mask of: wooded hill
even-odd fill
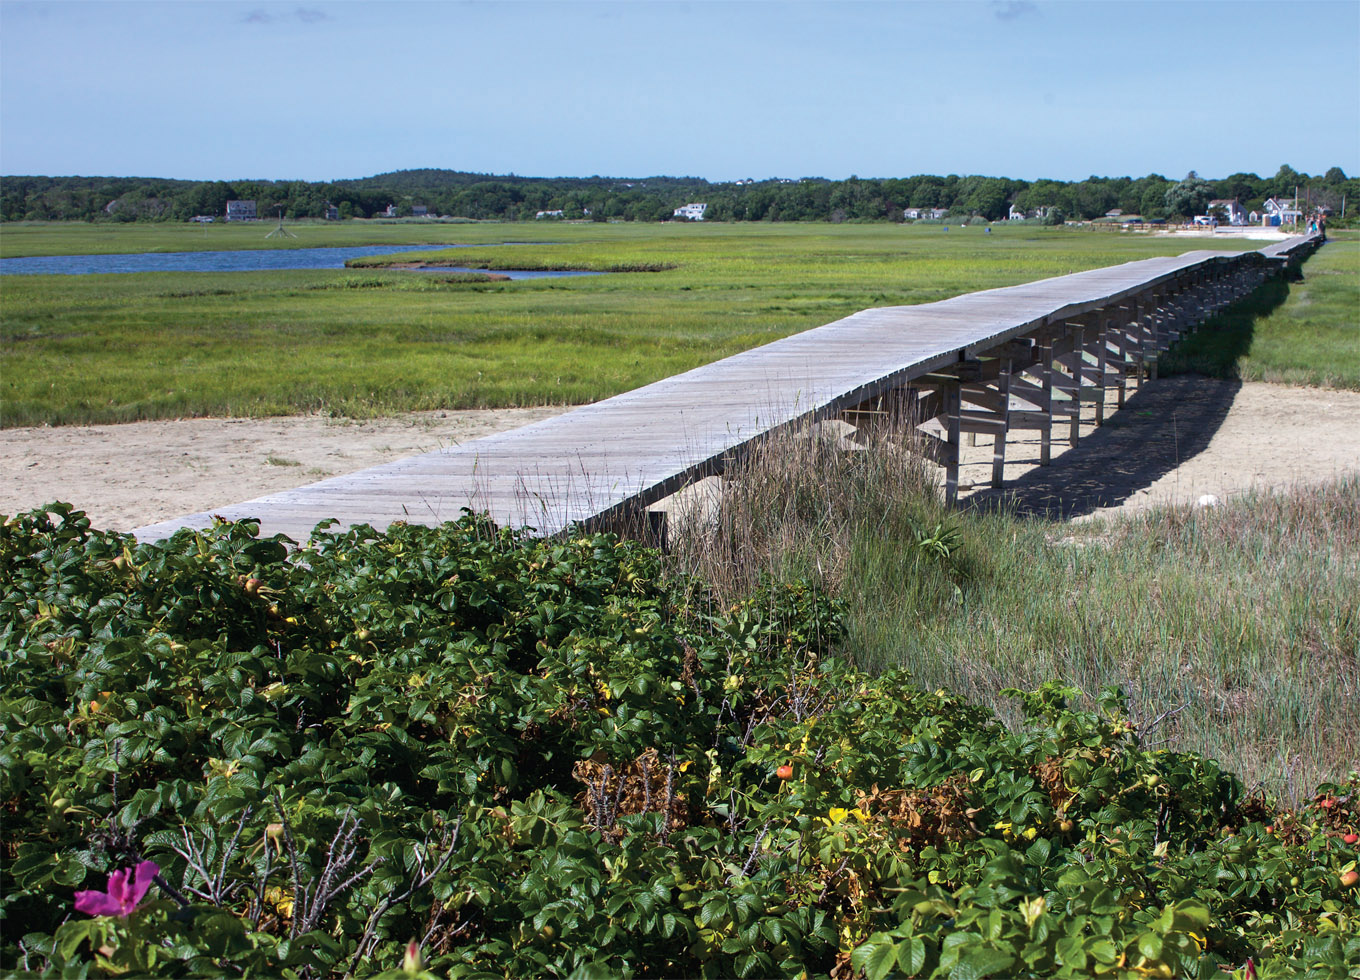
[[[828,180],[824,178],[772,179],[714,183],[700,178],[655,176],[638,179],[504,176],[432,169],[398,171],[359,179],[325,182],[252,180],[198,181],[153,178],[9,176],[0,178],[0,220],[185,221],[199,215],[222,217],[228,199],[256,200],[261,218],[272,217],[280,205],[289,219],[325,217],[327,203],[336,206],[341,218],[382,216],[391,205],[401,217],[422,206],[429,214],[474,219],[533,220],[541,212],[559,212],[564,219],[670,221],[674,210],[687,202],[705,202],[708,220],[827,221],[860,220],[902,221],[912,209],[944,209],[951,215],[1005,219],[1012,205],[1029,214],[1044,208],[1050,221],[1100,218],[1114,209],[1155,219],[1201,213],[1211,199],[1237,199],[1250,210],[1270,196],[1288,197],[1340,212],[1344,198],[1353,204],[1360,193],[1360,183],[1335,166],[1317,177],[1282,166],[1272,178],[1244,172],[1213,181],[1191,173],[1178,182],[1153,173],[1142,178],[1093,176],[1077,183],[1042,179],[1032,182],[999,177],[919,175],[905,178]]]

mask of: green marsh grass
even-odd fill
[[[1274,281],[1217,317],[1160,361],[1161,371],[1191,371],[1216,377],[1344,388],[1360,391],[1360,233],[1342,232],[1306,262],[1301,277]]]
[[[0,283],[0,425],[73,424],[191,416],[260,416],[317,412],[362,417],[425,409],[577,404],[613,395],[865,308],[919,302],[1157,255],[1185,252],[1186,240],[1030,227],[994,230],[884,225],[465,225],[341,224],[305,226],[289,244],[326,245],[407,241],[427,255],[433,238],[483,246],[433,253],[461,265],[500,268],[661,269],[587,277],[506,283],[370,268],[279,272],[164,273],[82,276],[6,276]],[[183,248],[202,229],[172,226],[18,226],[4,229],[5,254]],[[205,238],[211,248],[262,246],[265,228],[211,226]],[[1242,249],[1251,243],[1215,241],[1217,247]]]

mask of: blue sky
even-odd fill
[[[984,0],[945,2],[375,2],[368,0],[265,2],[0,0],[0,173],[324,180],[421,167],[540,176],[692,175],[717,180],[779,176],[880,177],[927,173],[1070,179],[1098,176],[1274,174],[1283,162],[1314,175],[1334,166],[1360,174],[1360,0],[1167,2]]]

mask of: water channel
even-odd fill
[[[0,259],[0,275],[76,275],[147,272],[187,272],[260,271],[344,268],[347,260],[359,257],[417,251],[422,247],[413,245],[373,245],[367,246],[186,252],[43,256]],[[420,270],[427,272],[485,272],[517,279],[557,278],[600,274],[582,271],[483,270],[458,267],[439,267]],[[438,246],[442,249],[460,246]]]

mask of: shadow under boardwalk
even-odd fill
[[[1023,515],[1057,519],[1081,517],[1102,508],[1119,505],[1205,449],[1225,419],[1242,383],[1189,374],[1149,382],[1127,400],[1124,408],[1106,418],[1106,423],[1056,458],[1051,466],[1035,468],[1000,489],[979,489],[964,502],[964,507],[983,510],[1004,508]]]

